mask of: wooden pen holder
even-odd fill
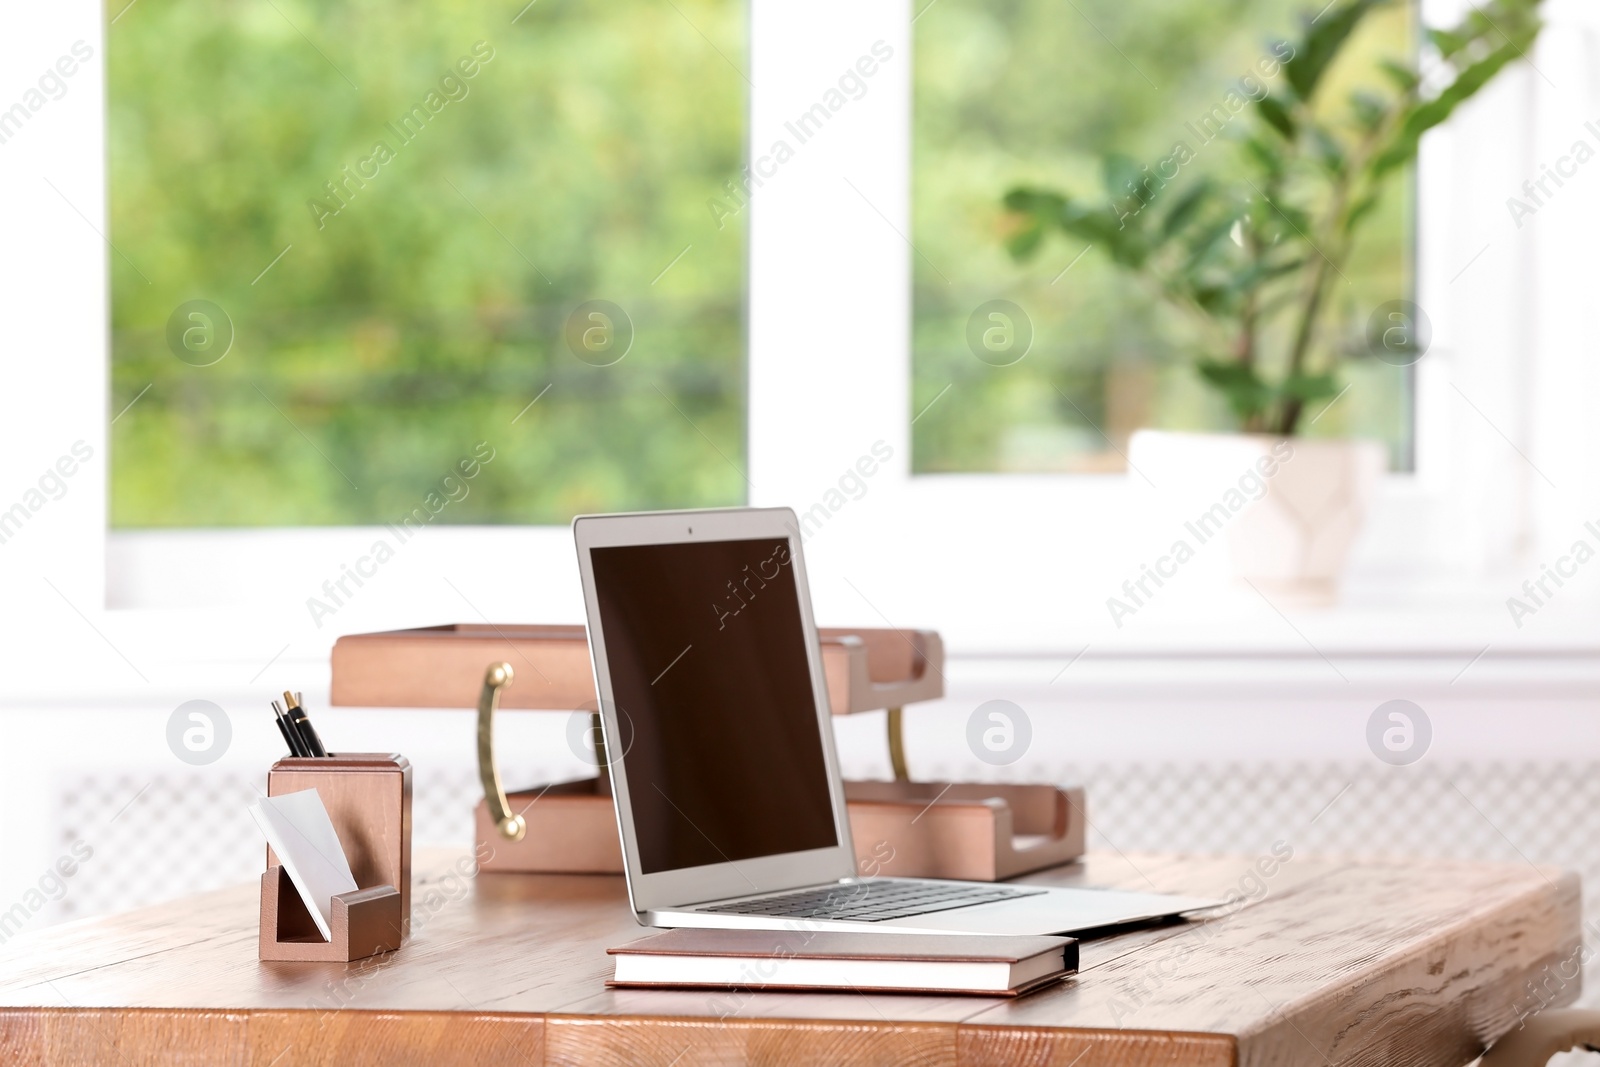
[[[345,854],[359,890],[333,897],[332,941],[325,941],[269,845],[261,896],[260,958],[264,960],[348,961],[396,948],[409,933],[411,862],[412,771],[408,759],[395,753],[344,753],[315,758],[282,758],[269,769],[267,794],[271,797],[313,788],[318,792]]]

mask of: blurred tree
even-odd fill
[[[495,457],[437,517],[438,523],[560,522],[581,511],[740,503],[744,499],[743,216],[715,222],[705,205],[743,165],[745,91],[743,6],[723,0],[542,1],[524,8],[464,0],[398,6],[367,0],[145,0],[110,27],[108,123],[112,265],[112,410],[140,397],[114,424],[111,511],[116,527],[391,523],[410,511],[483,441]],[[214,302],[232,323],[232,348],[219,361],[190,350],[168,338],[174,311],[192,299]],[[579,305],[597,299],[620,307],[609,349],[574,354],[567,323]]]

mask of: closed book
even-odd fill
[[[615,959],[613,986],[731,988],[754,990],[843,990],[1015,996],[1077,972],[1078,942],[1067,937],[898,934],[846,931],[698,929],[678,928],[607,950]]]

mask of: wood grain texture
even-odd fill
[[[229,1067],[246,1063],[247,1017],[244,1013],[217,1011],[184,1011],[153,1009],[97,1009],[66,1006],[30,1009],[0,1009],[0,1062],[17,1067],[95,1067],[120,1063],[131,1067]]]
[[[134,1009],[119,1012],[57,1008],[0,1010],[0,1062],[17,1067],[96,1067],[109,1064],[148,1065],[193,1065],[197,1067],[344,1067],[348,1065],[428,1064],[432,1067],[482,1067],[486,1064],[538,1066],[544,1062],[544,1021],[540,1016],[482,1015],[460,1012],[383,1013],[358,1011],[198,1013],[178,1010]]]
[[[493,1065],[538,1067],[545,1062],[543,1018],[537,1016],[477,1014],[462,1012],[389,1012],[343,1011],[325,1014],[300,1012],[253,1012],[248,1019],[250,1067],[342,1067],[370,1064],[426,1064],[430,1067],[483,1067]]]
[[[1119,1029],[1145,1029],[1158,1019],[1165,1029],[1235,1034],[1241,1067],[1339,1064],[1466,1063],[1514,1025],[1530,979],[1578,950],[1581,901],[1577,875],[1517,866],[1430,861],[1407,866],[1293,859],[1267,879],[1259,901],[1212,922],[1130,935],[1117,941],[1140,942],[1140,950],[1085,964],[1096,981],[1083,981],[984,1012],[976,1022],[1045,1025],[1065,1012]],[[1297,862],[1323,868],[1311,879],[1275,884]],[[1555,1003],[1570,1003],[1580,991],[1576,980],[1557,991]]]
[[[1029,1067],[1232,1067],[1236,1062],[1236,1042],[1231,1036],[1203,1034],[1174,1034],[1133,1031],[1066,1031],[1029,1028],[961,1026],[957,1035],[957,1064],[1025,1064]]]
[[[546,1064],[551,1067],[667,1067],[677,1064],[778,1067],[800,1064],[826,1064],[832,1067],[956,1067],[956,1029],[953,1025],[904,1023],[881,1025],[807,1020],[685,1019],[681,1018],[601,1020],[590,1017],[551,1016],[546,1023]]]
[[[410,941],[397,952],[349,964],[260,963],[255,959],[257,892],[246,885],[154,908],[18,935],[0,954],[0,1062],[34,1064],[183,1062],[268,1064],[286,1046],[331,1041],[344,1065],[407,1063],[397,1049],[433,1050],[410,1063],[673,1063],[750,1063],[778,1062],[1093,1065],[1461,1065],[1515,1024],[1536,981],[1553,1004],[1575,999],[1578,980],[1549,985],[1580,944],[1577,877],[1529,866],[1438,862],[1380,863],[1306,857],[1087,856],[1081,863],[1020,878],[1025,883],[1139,888],[1236,897],[1236,905],[1202,922],[1148,928],[1084,943],[1078,977],[1017,1001],[939,996],[607,990],[607,948],[639,937],[620,877],[473,875],[470,856],[418,857]]]

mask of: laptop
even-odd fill
[[[1110,890],[864,876],[857,869],[797,520],[790,508],[687,511],[578,517],[574,524],[594,671],[630,898],[637,919],[647,926],[785,929],[800,921],[830,929],[987,934],[1071,933],[1168,917],[1217,905],[1214,900]]]

